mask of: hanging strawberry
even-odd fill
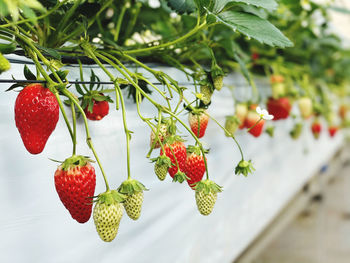
[[[104,118],[109,112],[109,103],[113,103],[113,100],[108,96],[104,95],[101,91],[101,84],[94,85],[96,84],[90,84],[88,88],[83,84],[82,87],[78,84],[75,85],[76,89],[79,94],[82,95],[79,99],[81,102],[81,106],[84,110],[86,117],[90,120],[100,120]],[[91,75],[90,80],[92,83],[99,82],[99,79],[91,69]]]

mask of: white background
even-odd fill
[[[8,88],[10,84],[1,84],[0,109],[0,173],[0,262],[22,263],[37,262],[63,263],[70,262],[80,263],[109,262],[139,263],[188,262],[231,262],[263,229],[301,186],[330,158],[341,143],[341,135],[331,140],[326,132],[322,133],[319,140],[315,141],[309,131],[309,123],[304,128],[304,132],[298,141],[294,141],[287,135],[293,124],[290,120],[276,122],[275,138],[271,139],[265,133],[259,138],[255,138],[248,134],[238,133],[237,139],[241,142],[246,159],[252,159],[257,172],[247,178],[234,176],[234,168],[239,160],[239,152],[232,139],[226,138],[223,132],[210,120],[204,141],[211,151],[208,157],[210,177],[224,187],[224,192],[220,193],[213,213],[206,217],[199,214],[195,205],[194,192],[185,184],[172,183],[169,176],[164,182],[159,182],[153,171],[153,166],[145,156],[148,150],[150,130],[138,119],[134,104],[127,100],[127,115],[129,128],[134,132],[131,143],[131,154],[132,176],[146,185],[151,190],[146,192],[141,218],[137,221],[132,221],[124,214],[116,239],[111,243],[105,243],[99,239],[92,220],[82,225],[73,220],[61,203],[55,190],[53,177],[57,164],[47,158],[63,160],[71,155],[71,141],[62,116],[43,153],[36,156],[27,153],[22,143],[14,121],[14,104],[17,92],[2,92]],[[110,114],[101,121],[89,123],[94,144],[106,171],[111,187],[117,188],[126,177],[125,139],[120,112],[115,111],[112,104]],[[223,124],[225,116],[232,113],[233,107],[230,91],[226,88],[214,96],[209,112]],[[78,131],[78,154],[93,156],[85,144],[85,135],[81,122]],[[1,75],[1,79],[11,78],[11,73],[18,79],[22,79],[23,65],[12,63],[12,70]],[[244,81],[236,76],[228,76],[225,81],[230,84],[235,83],[241,95],[249,91],[244,85]],[[96,194],[105,191],[101,175],[96,164],[97,182]],[[145,101],[141,107],[146,116],[155,116],[153,108]],[[186,81],[180,72],[170,69],[164,69],[174,78],[181,82]],[[77,78],[77,70],[73,69],[67,78],[73,80]],[[95,70],[102,80],[108,80],[99,70]],[[157,155],[159,151],[154,151],[153,156]],[[185,114],[182,118],[187,122]],[[90,70],[86,69],[87,77]]]

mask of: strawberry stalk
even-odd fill
[[[127,154],[127,170],[128,180],[132,179],[131,178],[130,171],[130,134],[130,130],[128,130],[126,120],[126,114],[125,105],[121,90],[117,81],[115,87],[117,87],[120,98],[121,105],[122,111],[123,122],[124,130],[126,136]]]
[[[88,123],[86,116],[83,109],[81,107],[79,103],[69,91],[65,88],[61,90],[62,94],[68,97],[75,105],[83,117],[86,134],[86,142],[89,147],[92,151],[95,158],[98,164],[100,169],[103,176],[106,187],[106,191],[108,191],[110,188],[102,165],[94,148],[90,134]]]
[[[200,24],[200,22],[201,16],[198,16],[197,23],[195,27],[187,33],[184,35],[172,41],[168,42],[158,45],[145,48],[130,50],[123,51],[123,53],[128,54],[143,53],[159,49],[164,48],[169,46],[174,45],[192,36],[202,29],[207,25],[206,19],[204,19],[204,22]]]
[[[227,135],[233,139],[237,146],[240,152],[240,154],[243,162],[244,158],[243,152],[240,145],[233,134],[231,133],[224,127],[214,118],[206,112],[203,114],[205,114],[216,123],[219,127],[223,129]]]
[[[76,116],[74,103],[71,100],[71,107],[73,123],[73,155],[72,153],[73,157],[76,153]]]

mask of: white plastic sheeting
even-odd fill
[[[331,140],[325,131],[317,142],[313,139],[308,126],[299,140],[294,142],[287,134],[293,124],[290,120],[276,122],[275,138],[271,139],[265,134],[258,139],[247,134],[239,133],[237,138],[241,143],[247,159],[252,159],[256,169],[255,173],[247,178],[234,176],[234,168],[239,160],[239,151],[231,139],[227,138],[214,122],[210,121],[206,135],[203,140],[211,150],[208,156],[209,170],[211,178],[224,187],[224,192],[218,195],[218,199],[212,215],[205,217],[200,215],[197,210],[193,191],[185,184],[172,183],[170,176],[163,182],[158,181],[153,172],[153,166],[145,156],[148,150],[150,132],[146,125],[139,120],[134,104],[127,100],[127,115],[129,128],[134,132],[131,143],[131,175],[145,184],[151,190],[146,192],[141,218],[135,223],[124,214],[117,237],[112,243],[103,243],[96,233],[92,218],[88,223],[82,225],[73,220],[61,203],[55,190],[53,177],[57,164],[47,158],[63,160],[71,155],[71,141],[62,117],[50,138],[43,153],[37,156],[33,156],[26,152],[14,123],[14,104],[16,92],[3,92],[11,84],[0,84],[0,126],[1,130],[0,143],[0,197],[1,201],[0,232],[0,262],[22,263],[39,262],[62,263],[73,262],[78,263],[113,262],[136,263],[147,262],[158,263],[171,262],[215,263],[232,262],[265,227],[288,201],[303,185],[334,153],[341,143],[341,135]],[[100,122],[90,122],[90,126],[93,142],[103,164],[111,186],[117,188],[126,177],[125,139],[120,112],[115,111],[111,104],[111,113]],[[219,93],[215,94],[209,112],[223,124],[225,115],[231,114],[233,108],[231,94],[228,89],[224,89]],[[78,154],[93,156],[85,144],[85,135],[81,121],[78,130]],[[23,64],[12,64],[12,70],[1,75],[1,79],[11,78],[11,73],[18,79],[23,78]],[[180,82],[187,82],[186,78],[177,70],[165,68],[166,72]],[[105,190],[101,175],[96,164],[97,186],[95,195]],[[148,102],[143,101],[142,110],[146,116],[155,116],[156,112]],[[245,83],[236,76],[231,76],[226,79],[226,83]],[[76,69],[70,72],[67,79],[74,80],[79,76]],[[95,71],[102,80],[108,80],[102,72],[95,67]],[[243,94],[248,92],[248,88],[238,91]],[[89,74],[90,70],[85,68],[85,73]],[[159,99],[154,92],[153,97]],[[154,156],[159,153],[156,149]]]

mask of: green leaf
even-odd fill
[[[249,37],[249,38],[253,38],[262,43],[283,48],[293,46],[293,44],[288,38],[283,35],[279,29],[266,20],[251,14],[241,12],[231,11],[227,11],[216,15],[217,21],[229,27],[235,31],[236,30]]]
[[[24,75],[27,80],[36,80],[36,77],[30,70],[27,66],[26,64],[24,67]]]
[[[195,11],[196,7],[194,0],[167,0],[168,4],[169,7],[173,10],[180,14],[187,13],[191,13]]]
[[[273,10],[277,8],[278,5],[277,4],[275,0],[215,0],[214,6],[213,8],[213,12],[216,13],[220,12],[226,5],[233,6],[236,4],[234,3],[243,3],[249,5],[251,5],[269,10]]]
[[[55,50],[51,48],[44,47],[36,43],[34,43],[35,46],[42,51],[48,55],[49,55],[58,60],[61,60],[61,55]]]
[[[31,22],[36,22],[36,15],[34,11],[30,8],[27,6],[22,4],[20,7],[22,9],[23,13],[23,15],[27,18],[31,20]]]

